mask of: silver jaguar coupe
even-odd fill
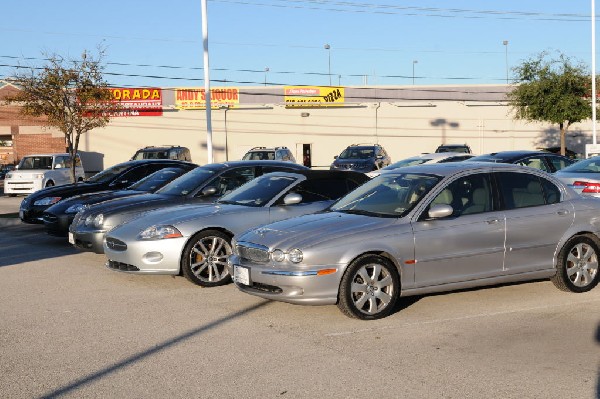
[[[108,258],[107,266],[114,270],[135,273],[160,274],[177,274],[181,271],[188,280],[202,286],[215,286],[227,283],[231,280],[226,265],[226,259],[231,253],[231,240],[234,235],[253,227],[288,218],[324,210],[336,200],[370,179],[363,174],[355,172],[299,170],[292,172],[275,172],[266,174],[251,181],[219,199],[215,204],[174,206],[148,212],[131,221],[121,224],[107,233],[104,242],[104,252]]]
[[[560,290],[584,293],[599,284],[598,257],[600,249],[600,200],[579,195],[548,173],[533,168],[504,164],[458,162],[407,167],[387,172],[368,182],[338,201],[325,213],[303,216],[255,228],[235,237],[228,267],[238,288],[247,293],[274,300],[311,305],[335,304],[348,316],[363,319],[378,319],[393,312],[399,297],[511,282],[550,278]]]

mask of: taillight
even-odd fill
[[[596,183],[580,181],[575,181],[573,184],[574,187],[578,187],[579,188],[583,187],[582,193],[600,193],[600,183]]]

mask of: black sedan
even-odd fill
[[[116,226],[138,216],[142,212],[178,205],[209,203],[214,201],[245,183],[264,174],[277,171],[293,172],[299,170],[308,170],[305,166],[289,162],[264,160],[265,161],[234,161],[204,165],[195,169],[176,179],[154,193],[102,202],[85,209],[77,214],[69,229],[69,241],[79,249],[103,254],[103,240],[106,232]]]
[[[70,225],[76,213],[92,205],[100,202],[114,199],[139,195],[154,192],[178,177],[197,167],[197,165],[191,163],[187,163],[174,167],[169,167],[161,169],[123,190],[108,190],[99,192],[77,195],[58,202],[47,209],[43,214],[43,220],[48,234],[58,236],[66,236]]]
[[[188,162],[173,160],[138,160],[136,161],[130,161],[118,164],[102,171],[83,182],[59,186],[49,187],[35,192],[24,198],[20,206],[19,215],[21,220],[26,223],[37,224],[43,223],[43,213],[46,209],[62,200],[78,195],[103,191],[108,189],[116,190],[125,188],[160,169],[187,164]]]
[[[561,155],[550,153],[546,151],[529,151],[523,150],[521,151],[504,151],[491,153],[470,158],[463,162],[490,162],[514,164],[531,167],[545,171],[549,173],[553,173],[578,161]]]

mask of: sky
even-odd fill
[[[433,85],[504,84],[513,77],[511,68],[543,51],[560,52],[590,68],[591,62],[591,0],[528,0],[480,1],[384,0],[341,1],[311,0],[207,0],[209,70],[211,86],[324,85],[358,86],[363,85]],[[2,0],[3,21],[0,31],[4,38],[0,47],[0,79],[12,76],[19,66],[43,66],[45,56],[53,54],[77,59],[84,50],[95,53],[99,45],[105,49],[105,78],[112,85],[126,87],[204,87],[204,60],[201,0],[173,0],[169,2],[150,0],[104,0],[100,2],[29,0]]]

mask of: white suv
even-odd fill
[[[269,160],[286,161],[295,163],[296,161],[290,150],[286,147],[276,147],[272,148],[262,147],[254,147],[247,152],[243,157],[242,160]]]
[[[71,183],[71,160],[69,154],[65,153],[58,154],[48,154],[30,155],[23,157],[15,170],[8,173],[5,178],[4,185],[4,193],[10,196],[14,196],[18,194],[29,194],[46,187],[61,185]],[[76,156],[76,177],[77,181],[83,181],[85,174],[79,155]]]

